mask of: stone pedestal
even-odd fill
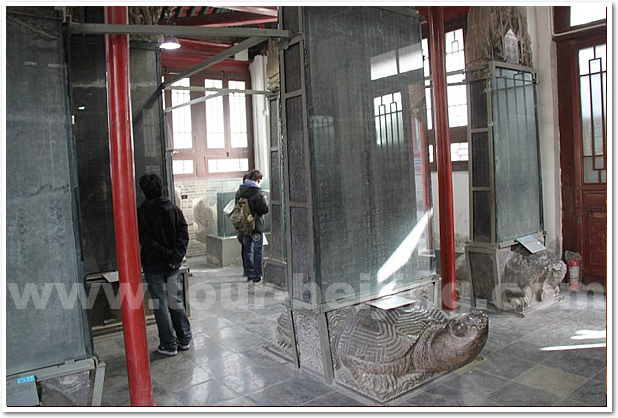
[[[520,244],[515,244],[501,248],[494,246],[477,246],[472,244],[466,247],[466,259],[472,286],[471,302],[473,306],[483,309],[488,307],[503,311],[515,312],[523,315],[528,310],[533,308],[562,300],[559,286],[566,274],[566,265],[559,256],[546,249],[533,254],[528,251]]]
[[[208,264],[217,267],[223,267],[234,264],[242,264],[241,249],[241,245],[236,236],[224,237],[212,235],[208,235],[206,239],[207,249],[207,258]]]

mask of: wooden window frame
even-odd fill
[[[445,23],[444,28],[445,33],[453,31],[461,28],[463,32],[464,48],[464,54],[465,52],[465,43],[467,32],[467,21],[466,17],[462,17],[453,19]],[[467,133],[468,129],[468,125],[464,126],[452,127],[450,129],[450,140],[451,144],[468,142],[468,137]],[[427,130],[427,144],[433,146],[433,151],[432,162],[430,162],[430,167],[431,171],[437,171],[436,141],[435,138],[435,128]],[[452,171],[468,171],[468,161],[451,161],[452,165]],[[423,38],[428,38],[428,31],[426,25],[423,27],[422,34]],[[435,110],[435,106],[432,106],[432,115]]]
[[[554,33],[556,36],[570,38],[577,38],[579,37],[578,33],[583,29],[594,28],[607,22],[607,19],[602,19],[584,24],[573,26],[570,25],[570,16],[571,6],[553,6],[553,19]]]
[[[246,94],[247,148],[231,148],[231,140],[229,95],[223,95],[225,138],[225,147],[217,149],[207,147],[206,110],[204,101],[190,105],[191,111],[193,144],[192,148],[174,150],[172,156],[173,160],[194,160],[194,173],[188,174],[174,174],[174,178],[181,180],[210,178],[217,179],[241,177],[245,171],[215,173],[208,173],[208,159],[248,159],[248,170],[252,169],[254,165],[253,160],[253,116],[251,95]],[[217,71],[204,71],[189,77],[191,86],[204,88],[204,79],[211,79],[222,80],[223,88],[227,88],[229,81],[240,81],[245,82],[245,90],[251,90],[251,79],[249,74],[235,73],[224,73]],[[169,128],[170,142],[173,148],[173,125],[172,116],[170,112],[166,116]],[[198,99],[204,96],[204,91],[191,91],[191,100]],[[165,102],[169,108],[171,101],[171,90],[166,90],[165,95]]]

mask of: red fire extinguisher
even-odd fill
[[[573,252],[567,251],[566,254],[568,262],[569,280],[569,288],[571,291],[578,292],[580,289],[581,275],[581,255]]]

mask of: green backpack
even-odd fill
[[[255,227],[255,219],[250,210],[249,203],[247,198],[239,198],[234,207],[230,215],[230,220],[239,235],[251,235]]]

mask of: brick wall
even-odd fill
[[[201,256],[205,256],[207,252],[206,239],[207,234],[217,235],[217,193],[224,192],[235,192],[238,188],[242,180],[241,178],[233,178],[235,179],[213,180],[175,180],[175,189],[177,201],[188,223],[190,240],[187,252],[187,257]]]

